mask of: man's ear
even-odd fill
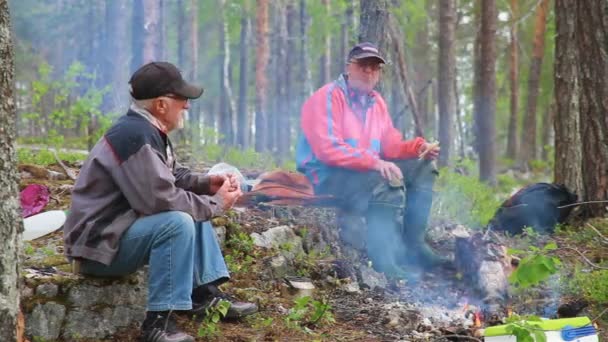
[[[155,101],[155,105],[154,105],[157,112],[165,114],[168,108],[168,103],[164,99],[160,98]]]

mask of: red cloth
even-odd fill
[[[20,194],[20,200],[22,211],[22,217],[26,218],[42,211],[42,209],[49,203],[50,193],[48,187],[38,184],[30,184],[23,189]]]

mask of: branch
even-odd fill
[[[596,321],[598,321],[604,314],[608,312],[608,308],[605,308],[602,312],[591,321],[591,323],[596,323]]]
[[[586,263],[595,268],[604,270],[608,270],[608,267],[598,266],[600,265],[595,264],[588,259],[584,254],[577,249],[576,248],[568,247],[563,247],[561,248],[572,250],[578,253],[586,262]]]
[[[67,167],[61,160],[58,156],[55,150],[52,150],[52,152],[57,162],[62,168],[67,177],[74,181],[76,181],[76,177],[71,170],[70,171]]]
[[[572,203],[567,205],[559,206],[557,207],[558,209],[565,208],[573,206],[577,206],[585,204],[602,203],[608,203],[608,200],[598,200],[594,201],[589,201]]]
[[[608,238],[607,238],[603,235],[601,233],[598,229],[589,223],[586,223],[589,227],[593,229],[601,238],[602,239],[601,242],[604,243],[608,244]]]

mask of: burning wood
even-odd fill
[[[480,233],[471,234],[463,227],[459,227],[453,232],[456,237],[455,252],[455,261],[457,269],[477,293],[482,302],[482,315],[475,315],[475,325],[490,324],[499,323],[507,314],[510,297],[508,289],[508,277],[512,270],[511,259],[506,248],[495,235],[491,234],[487,237]]]

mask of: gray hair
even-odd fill
[[[133,104],[137,107],[147,110],[149,110],[151,109],[152,101],[153,103],[154,99],[147,99],[139,100],[132,98],[131,100]]]

